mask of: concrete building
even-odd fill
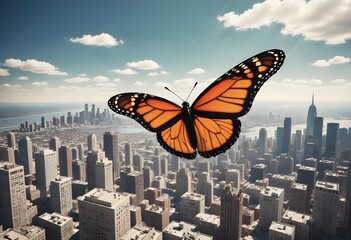
[[[71,211],[72,207],[72,182],[71,178],[60,176],[59,176],[55,178],[55,179],[51,181],[50,187],[50,191],[51,199],[50,197],[51,207],[52,211],[60,213],[64,215],[66,215]]]
[[[79,216],[79,236],[80,240],[103,239],[117,240],[122,238],[129,230],[131,226],[130,222],[129,199],[127,195],[112,192],[102,189],[95,188],[86,194],[78,198]]]
[[[269,240],[294,240],[295,238],[295,226],[287,224],[281,223],[274,221],[273,221],[269,229]]]
[[[210,207],[213,199],[213,184],[214,184],[212,179],[210,179],[210,177],[209,173],[205,172],[201,172],[198,177],[197,188],[197,193],[205,195],[205,205],[208,207]]]
[[[97,143],[97,139],[95,134],[89,134],[87,138],[87,141],[88,151],[94,151],[98,150]]]
[[[0,231],[0,239],[3,240],[46,240],[45,234],[45,230],[44,229],[37,226],[31,225],[24,225],[26,226],[22,226],[15,229],[9,228],[4,231]]]
[[[204,195],[190,192],[185,192],[181,197],[181,208],[180,210],[181,220],[190,223],[194,223],[194,219],[197,214],[200,213],[204,213],[205,211],[205,197]]]
[[[234,169],[228,169],[226,173],[225,174],[225,178],[226,184],[231,184],[232,186],[233,187],[239,189],[240,187],[241,180],[240,173],[238,170]]]
[[[48,193],[49,193],[50,189],[50,185],[51,181],[55,179],[56,176],[58,176],[57,167],[57,156],[55,151],[47,149],[41,151],[35,155],[36,180],[36,186],[40,191],[40,195],[42,199],[46,199]]]
[[[30,138],[28,137],[24,137],[20,139],[18,143],[19,155],[19,159],[18,164],[23,166],[24,168],[24,174],[26,175],[33,174],[34,172],[33,152],[32,147],[32,142]]]
[[[260,212],[259,225],[263,228],[268,230],[273,220],[274,221],[280,222],[281,221],[284,199],[284,189],[272,187],[267,187],[261,191],[260,196]]]
[[[151,205],[147,205],[141,204],[142,212],[142,218],[145,223],[149,226],[154,228],[159,231],[161,231],[165,229],[169,223],[170,211],[170,209],[155,205],[156,204]]]
[[[125,152],[124,150],[125,165],[127,166],[131,165],[132,167],[134,164],[132,156],[132,150],[131,145],[128,141],[126,144],[125,142]]]
[[[133,170],[133,166],[127,166],[121,171],[120,176],[120,191],[122,192],[126,192],[134,194],[136,194],[136,203],[139,204],[144,198],[144,179],[143,172]]]
[[[70,147],[68,146],[61,146],[59,149],[59,160],[60,174],[61,176],[72,177],[72,152]]]
[[[142,222],[138,224],[130,229],[121,239],[122,240],[130,240],[134,239],[141,240],[162,240],[162,232],[158,231],[153,228],[146,225],[146,224]]]
[[[262,180],[267,177],[267,166],[264,164],[256,164],[251,167],[251,176],[250,181],[251,183],[255,183],[256,180]]]
[[[243,201],[243,197],[240,189],[234,188],[227,184],[221,196],[221,205],[220,228],[220,238],[218,239],[224,240],[228,239],[239,240],[241,236],[242,217]]]
[[[38,222],[39,226],[40,226],[45,229],[45,231],[46,239],[55,240],[68,240],[72,237],[73,233],[74,225],[72,218],[67,216],[62,215],[54,212],[55,213],[44,213],[43,215],[39,216]]]
[[[270,186],[284,189],[284,200],[289,200],[291,195],[291,190],[292,186],[295,182],[296,181],[296,177],[293,175],[274,174],[271,178],[270,181]]]
[[[95,173],[95,169],[96,163],[100,160],[105,158],[105,152],[104,152],[100,150],[98,151],[92,151],[88,153],[86,161],[87,175],[89,191],[90,190],[94,188],[95,188],[95,178],[96,180]]]
[[[309,213],[310,211],[310,196],[308,196],[307,191],[308,186],[304,184],[296,183],[294,183],[291,188],[289,202],[289,209],[300,213]]]
[[[111,131],[109,132],[105,132],[103,136],[103,144],[105,153],[107,158],[112,161],[113,171],[113,180],[117,179],[120,175],[121,166],[119,154],[118,135],[116,132]]]
[[[86,180],[86,170],[87,172],[86,166],[86,162],[79,159],[76,159],[72,161],[72,174],[73,180],[87,181]]]
[[[310,239],[311,237],[311,232],[312,220],[310,215],[304,214],[289,210],[286,210],[282,218],[282,223],[284,223],[295,226],[295,240],[303,240]]]
[[[208,235],[213,237],[214,240],[220,239],[219,238],[220,218],[219,216],[211,214],[204,213],[200,213],[195,216],[194,222],[200,232]]]
[[[21,226],[27,224],[27,217],[26,196],[24,174],[24,167],[15,164],[4,162],[0,164],[0,187],[1,191],[0,198],[0,225],[2,225],[4,229],[9,228],[16,228]]]
[[[201,233],[195,230],[197,226],[182,221],[180,222],[172,221],[163,231],[163,240],[182,240],[186,239],[199,240],[211,240],[214,239],[210,236]]]
[[[100,160],[96,162],[95,169],[95,186],[98,188],[103,188],[107,190],[112,191],[113,189],[113,170],[112,161],[111,161],[106,158],[102,159],[100,159]]]
[[[178,200],[184,193],[188,192],[190,192],[192,191],[191,186],[191,176],[187,168],[182,168],[177,172],[176,179],[176,193]]]
[[[315,185],[314,192],[314,203],[313,208],[312,217],[314,221],[314,237],[324,237],[333,238],[336,233],[336,229],[338,216],[339,200],[339,185],[334,183],[325,182],[321,181],[317,181]]]

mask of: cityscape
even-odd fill
[[[78,239],[158,239],[216,239],[350,239],[351,203],[351,175],[349,171],[351,156],[351,127],[346,128],[332,122],[325,123],[323,117],[318,114],[313,95],[311,105],[306,108],[305,128],[292,132],[292,117],[282,118],[282,127],[276,127],[275,137],[268,137],[266,128],[261,128],[254,139],[241,134],[237,142],[226,152],[215,157],[207,159],[199,157],[191,161],[172,155],[161,148],[153,134],[146,131],[126,132],[112,131],[118,124],[124,129],[131,128],[133,123],[112,114],[106,109],[97,108],[95,104],[85,104],[82,111],[47,119],[43,116],[36,122],[26,121],[11,131],[3,132],[0,137],[0,239],[55,239],[59,240]],[[277,125],[270,112],[271,125]]]

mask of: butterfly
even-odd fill
[[[180,106],[166,99],[145,93],[132,92],[119,94],[112,97],[108,100],[108,106],[115,112],[129,117],[135,120],[148,130],[156,133],[158,141],[162,147],[172,154],[189,159],[194,159],[198,153],[205,158],[213,157],[228,150],[238,139],[241,129],[241,123],[238,117],[245,115],[251,108],[254,98],[261,87],[271,76],[277,72],[284,62],[285,56],[284,52],[277,49],[273,49],[258,54],[244,61],[225,73],[206,88],[196,99],[191,106],[186,100]]]

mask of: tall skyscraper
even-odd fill
[[[197,193],[205,195],[205,206],[210,207],[212,202],[214,193],[213,192],[213,185],[214,185],[213,181],[210,177],[210,174],[206,172],[202,172],[198,177],[197,188]]]
[[[232,186],[233,187],[239,189],[240,187],[241,178],[240,175],[240,171],[236,169],[228,169],[228,170],[225,175],[225,178],[226,184],[231,184]]]
[[[61,146],[60,139],[58,137],[54,137],[50,139],[49,142],[49,149],[53,150],[54,151],[58,152],[58,151]]]
[[[268,230],[272,222],[272,221],[276,221],[280,222],[281,221],[284,199],[284,189],[272,187],[267,187],[261,191],[260,196],[260,214],[259,223],[262,228]]]
[[[15,152],[13,148],[12,147],[0,146],[0,161],[6,161],[11,163],[15,163]]]
[[[72,176],[73,180],[87,181],[86,180],[86,170],[87,172],[86,166],[86,162],[79,159],[76,159],[72,161]]]
[[[317,115],[317,110],[315,105],[314,104],[314,93],[312,96],[312,103],[309,107],[308,111],[307,120],[306,130],[305,139],[307,140],[309,136],[314,136],[314,126],[315,118]]]
[[[88,186],[89,190],[95,188],[95,178],[96,180],[95,174],[95,170],[96,162],[104,158],[106,153],[100,150],[98,151],[92,151],[88,153],[86,163],[87,172]]]
[[[72,177],[72,152],[70,147],[68,146],[61,146],[59,149],[59,162],[60,174],[61,176]]]
[[[81,143],[77,145],[78,151],[78,157],[80,160],[84,160],[84,145]]]
[[[31,139],[28,137],[23,137],[25,138],[21,138],[18,143],[19,151],[19,160],[18,164],[23,166],[24,168],[24,174],[26,175],[35,173],[34,172],[33,155],[32,144]]]
[[[128,166],[125,168],[126,169],[121,171],[120,176],[121,179],[120,184],[120,191],[125,192],[132,193],[136,195],[136,203],[139,204],[144,198],[144,179],[143,172],[135,171],[134,170],[132,166]]]
[[[96,116],[96,109],[95,104],[92,104],[91,115],[91,119],[94,119]]]
[[[236,189],[230,186],[231,185],[226,185],[221,196],[221,205],[220,228],[220,240],[228,240],[226,239],[239,240],[241,237],[242,216],[243,206],[243,196],[240,189]]]
[[[312,217],[314,221],[314,236],[317,238],[321,238],[326,237],[332,240],[336,233],[337,221],[338,217],[339,199],[339,185],[335,183],[324,182],[322,181],[317,181],[314,190],[314,203],[313,208]]]
[[[89,112],[88,107],[88,103],[86,103],[85,106],[84,117],[85,115],[85,120],[88,120],[89,118]]]
[[[7,139],[7,143],[8,147],[12,147],[13,149],[17,149],[16,146],[15,134],[12,132],[10,132],[6,135]]]
[[[120,176],[120,162],[119,157],[118,140],[118,136],[116,132],[105,132],[103,136],[103,138],[104,150],[107,158],[112,161],[113,167],[113,176],[114,180]]]
[[[62,213],[60,214],[66,215],[71,211],[72,207],[72,183],[71,178],[67,177],[59,176],[57,177],[51,181],[50,189],[51,201],[50,199],[52,211],[55,212]]]
[[[46,149],[41,151],[35,155],[36,180],[37,184],[36,185],[38,189],[40,192],[41,198],[46,199],[47,194],[49,193],[51,180],[54,180],[57,175],[58,175],[57,170],[57,166],[56,162],[57,162],[56,152],[52,150]]]
[[[314,129],[313,134],[314,132],[314,145],[315,143],[314,156],[315,158],[320,159],[322,155],[322,149],[323,131],[323,117],[316,117],[314,123]]]
[[[168,172],[168,159],[163,157],[163,158],[160,159],[161,163],[161,173],[162,175],[166,175]]]
[[[182,168],[177,172],[176,179],[176,194],[178,199],[186,192],[191,192],[191,176],[187,168]]]
[[[131,228],[130,219],[130,211],[129,196],[123,194],[111,192],[106,190],[95,188],[86,194],[78,198],[79,216],[79,240],[103,239],[116,240],[121,239],[124,234]]]
[[[95,186],[98,188],[103,188],[107,190],[112,191],[113,189],[113,171],[112,161],[111,161],[106,158],[105,158],[96,162],[95,169]]]
[[[97,150],[97,139],[95,134],[89,134],[87,138],[88,151],[92,151]]]
[[[351,163],[349,163],[348,166],[349,166],[349,170],[347,180],[347,187],[346,202],[345,221],[344,226],[346,234],[349,240],[350,238],[351,240],[351,170],[350,172],[351,167]]]
[[[170,170],[174,172],[178,172],[180,169],[180,161],[179,157],[175,155],[171,155]]]
[[[152,156],[153,167],[154,175],[156,176],[160,176],[161,174],[161,161],[160,156]]]
[[[128,142],[126,143],[125,144],[125,163],[128,167],[128,165],[133,165],[132,152],[131,144]]]
[[[26,197],[24,175],[24,167],[14,164],[5,162],[0,164],[0,187],[1,191],[0,198],[0,225],[2,225],[4,229],[9,228],[16,228],[21,226],[27,224],[27,216]]]
[[[339,127],[339,123],[328,123],[327,126],[327,133],[325,149],[325,157],[330,158],[335,158],[336,156],[337,147],[338,137]]]
[[[185,192],[181,197],[181,205],[180,210],[181,220],[190,223],[194,223],[194,219],[197,214],[200,213],[204,213],[205,211],[205,197],[204,195],[191,192]]]
[[[292,121],[290,117],[286,117],[284,120],[284,131],[283,135],[282,150],[283,153],[289,153],[290,142],[291,138],[291,133]]]
[[[142,170],[144,167],[144,161],[143,157],[139,154],[134,154],[133,157],[133,165],[135,169],[135,170],[139,171],[143,171]]]
[[[264,153],[266,153],[267,149],[267,130],[265,128],[261,128],[259,132],[258,146],[257,152],[257,156],[259,157],[263,157]]]
[[[277,127],[276,136],[276,149],[275,153],[277,153],[274,155],[278,155],[282,153],[283,147],[282,149],[283,145],[284,131],[284,127]]]
[[[149,188],[147,187],[151,187],[151,184],[154,178],[154,173],[150,166],[146,166],[141,170],[143,171],[144,179],[144,189]]]

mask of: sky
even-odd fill
[[[231,68],[250,57],[268,49],[282,49],[286,54],[286,60],[281,69],[264,84],[254,101],[271,101],[310,102],[314,92],[316,102],[351,101],[351,0],[268,0],[264,1],[182,0],[117,1],[113,0],[98,1],[76,0],[45,1],[41,0],[0,0],[0,103],[15,102],[37,103],[44,102],[106,102],[111,96],[124,92],[143,92],[165,97],[181,105],[181,101],[164,89],[165,85],[185,99],[195,82],[200,82],[190,97],[190,103],[213,81]]]

